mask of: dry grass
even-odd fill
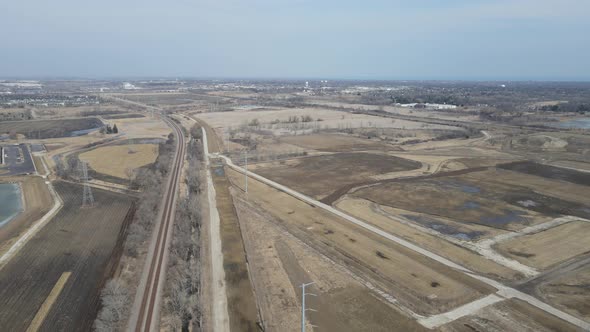
[[[287,122],[289,117],[298,116],[310,116],[314,121],[306,123],[310,125],[316,125],[323,129],[352,128],[387,128],[410,129],[444,129],[453,130],[457,128],[444,125],[435,125],[419,122],[387,118],[362,114],[356,114],[319,108],[299,108],[295,109],[248,110],[243,110],[228,112],[222,112],[200,113],[195,115],[209,124],[214,128],[223,127],[231,127],[235,128],[243,124],[251,121],[257,118],[262,126],[268,125],[272,122],[277,120],[281,123]]]
[[[545,269],[553,265],[581,254],[590,251],[590,243],[588,239],[590,236],[590,223],[581,221],[568,223],[539,233],[522,236],[509,241],[503,242],[497,245],[498,250],[507,256],[519,261],[524,264],[538,268]]]
[[[167,126],[166,123],[159,119],[147,116],[143,118],[133,118],[112,120],[111,122],[117,125],[119,132],[124,134],[128,137],[139,138],[151,138],[153,137],[166,138],[171,131],[170,127]]]
[[[363,139],[347,135],[315,134],[317,135],[290,136],[281,139],[281,143],[288,143],[307,149],[312,149],[321,151],[336,152],[345,152],[363,150],[396,150],[393,146],[375,140]]]
[[[228,303],[228,312],[231,330],[240,331],[256,331],[257,311],[254,295],[248,272],[248,264],[241,233],[238,217],[235,209],[233,200],[229,190],[230,184],[227,178],[223,173],[223,168],[212,169],[213,181],[215,187],[217,207],[220,218],[220,233],[222,241],[223,262],[225,273],[227,299]]]
[[[502,280],[514,280],[523,277],[516,272],[486,259],[475,253],[438,237],[419,231],[412,227],[392,219],[385,215],[377,212],[372,206],[376,204],[365,200],[345,198],[337,203],[336,207],[346,212],[382,229],[389,233],[397,235],[433,252],[434,252],[474,271],[490,277]],[[483,227],[475,230],[483,230]],[[381,207],[385,210],[387,207]]]
[[[569,332],[580,331],[576,327],[529,304],[523,301],[516,299],[510,299],[495,304],[478,311],[476,313],[461,318],[440,328],[441,332],[462,332],[485,331],[507,331],[522,332],[526,331],[545,332],[551,332],[558,331]]]
[[[406,159],[388,155],[359,152],[360,153],[341,153],[301,158],[287,162],[280,161],[257,166],[256,172],[277,182],[291,187],[296,190],[317,198],[322,198],[347,185],[354,184],[358,182],[371,180],[371,176],[380,174],[412,170],[420,168],[420,163]]]
[[[155,144],[132,144],[130,145],[118,145],[102,147],[80,154],[79,158],[89,163],[90,167],[100,173],[120,178],[127,178],[129,170],[133,170],[152,163],[156,160],[158,153],[158,146]]]
[[[421,314],[440,313],[452,307],[472,301],[492,291],[489,287],[458,272],[343,220],[325,211],[313,207],[286,194],[269,187],[257,181],[251,180],[248,185],[248,199],[261,207],[280,221],[280,225],[336,261],[361,274],[372,283],[387,290],[404,305]],[[235,184],[242,185],[242,176],[233,171],[227,171]],[[431,286],[435,282],[441,286]]]
[[[589,289],[590,281],[590,265],[586,265],[579,269],[563,275],[540,287],[540,292],[548,302],[572,314],[580,317],[588,321],[590,318],[590,293]]]

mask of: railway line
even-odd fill
[[[171,168],[159,215],[157,219],[158,223],[153,234],[142,276],[135,299],[134,305],[127,330],[132,331],[146,331],[159,330],[159,317],[160,305],[165,279],[169,243],[170,243],[175,214],[176,201],[181,172],[185,153],[185,139],[181,128],[171,120],[163,116],[162,119],[172,128],[177,139],[177,143],[174,160]]]

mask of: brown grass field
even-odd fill
[[[374,150],[389,151],[398,149],[391,145],[379,141],[359,138],[347,135],[329,134],[313,134],[311,135],[305,135],[289,136],[281,138],[281,142],[291,144],[305,149],[309,149],[327,152],[344,152],[370,150]]]
[[[225,175],[223,167],[219,167],[211,170],[215,186],[217,206],[220,217],[220,231],[222,242],[222,247],[223,259],[226,281],[226,289],[228,306],[228,310],[230,321],[230,329],[238,331],[257,331],[257,308],[248,272],[247,261],[244,246],[242,240],[239,223],[229,189],[230,184]]]
[[[448,219],[466,226],[477,225],[500,230],[515,230],[550,220],[561,215],[572,215],[588,219],[590,213],[587,208],[590,187],[572,184],[562,181],[500,169],[485,168],[463,170],[447,174],[443,173],[410,180],[395,180],[385,181],[381,184],[356,191],[350,196],[369,200],[382,205],[403,210],[427,214],[434,218]],[[424,221],[417,220],[418,224]]]
[[[546,269],[557,263],[570,259],[584,253],[590,252],[590,223],[583,221],[574,221],[537,233],[518,237],[508,241],[499,243],[496,247],[502,254],[521,262],[526,265],[541,269]]]
[[[420,163],[406,159],[387,155],[366,153],[340,153],[294,159],[284,163],[276,162],[256,166],[255,172],[265,177],[316,198],[322,198],[329,195],[340,188],[358,182],[370,180],[373,175],[410,170],[420,168]]]
[[[158,145],[154,144],[132,144],[128,145],[114,145],[101,147],[79,154],[80,159],[88,162],[90,167],[99,173],[124,179],[129,177],[129,172],[150,164],[154,163],[158,154]]]
[[[346,198],[336,203],[336,207],[358,218],[376,226],[392,234],[397,235],[433,252],[445,257],[474,271],[491,278],[506,281],[517,280],[524,277],[517,272],[486,259],[475,253],[438,237],[427,233],[418,231],[414,228],[391,218],[388,209],[384,206],[379,207],[374,203],[366,200]],[[468,233],[474,229],[462,230],[459,225],[455,225],[457,232],[463,232]],[[488,230],[482,227],[483,230],[488,231]]]
[[[317,282],[309,290],[319,296],[307,298],[308,306],[319,312],[307,312],[307,318],[311,324],[318,326],[317,331],[426,331],[421,325],[398,311],[392,305],[350,276],[347,272],[292,236],[285,233],[274,218],[248,201],[242,191],[236,190],[234,198],[248,255],[250,269],[253,279],[257,301],[260,306],[266,329],[270,331],[279,331],[294,332],[299,330],[301,298],[299,284],[306,282]]]
[[[590,281],[590,265],[587,264],[569,273],[565,273],[561,276],[541,286],[539,292],[547,302],[552,304],[565,311],[586,320],[590,320],[590,293],[589,289]]]
[[[288,229],[295,236],[329,257],[361,275],[375,285],[388,291],[405,306],[418,313],[426,314],[443,312],[447,309],[476,299],[492,291],[490,287],[425,257],[371,233],[322,210],[317,209],[286,194],[251,179],[248,189],[248,199],[256,204],[280,221],[280,226]],[[231,179],[238,186],[242,185],[243,177],[233,171],[227,171]]]

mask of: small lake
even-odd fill
[[[590,129],[590,118],[582,118],[578,119],[572,120],[562,122],[558,124],[559,127],[566,128]]]
[[[20,213],[22,209],[22,205],[20,188],[17,184],[7,183],[0,183],[0,227],[6,224],[10,221]]]
[[[94,131],[96,131],[100,129],[100,127],[95,127],[97,128],[92,128],[80,130],[78,130],[70,132],[70,137],[84,136]]]

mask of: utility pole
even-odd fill
[[[225,131],[226,143],[226,152],[229,156],[229,128]]]
[[[248,166],[248,162],[247,155],[248,157],[248,152],[249,151],[245,150],[245,173],[244,171],[245,179],[245,192],[247,195],[248,191],[248,174],[247,176],[248,169],[247,171]]]
[[[310,293],[306,293],[305,288],[306,290],[306,287],[311,285],[315,283],[316,282],[312,282],[310,283],[304,283],[300,286],[302,289],[302,300],[301,321],[301,332],[305,332],[306,328],[306,320],[305,316],[306,311],[316,311],[316,310],[308,308],[306,308],[306,296],[309,295],[313,296],[317,296],[316,294]],[[314,327],[318,327],[313,325],[312,325]]]
[[[80,169],[82,174],[81,175],[80,179],[83,183],[83,194],[82,207],[90,207],[94,206],[95,203],[91,188],[88,181],[89,181],[88,171],[87,166],[87,162],[85,161],[80,161]]]

